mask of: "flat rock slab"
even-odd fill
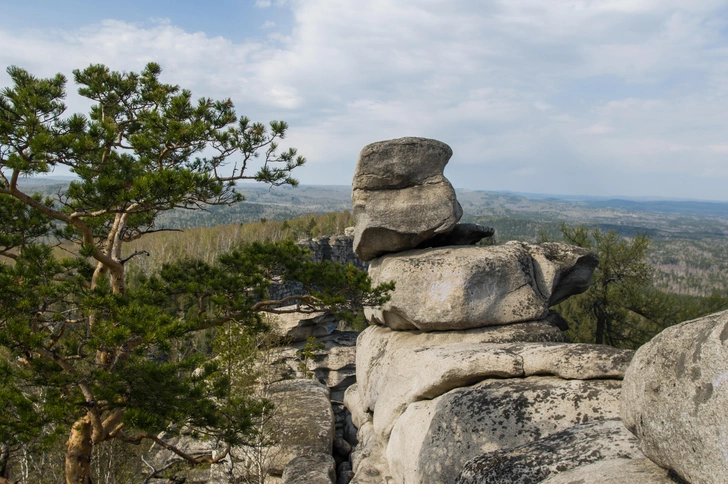
[[[680,482],[669,476],[670,472],[659,467],[647,458],[637,458],[633,459],[617,459],[601,461],[552,476],[545,480],[540,484],[676,484]]]
[[[432,399],[454,389],[471,385],[489,378],[519,378],[536,375],[553,375],[569,379],[622,378],[634,351],[616,349],[608,346],[564,343],[490,343],[496,332],[431,333],[416,335],[405,332],[396,332],[380,327],[370,327],[359,336],[357,354],[358,396],[362,410],[350,410],[360,416],[364,412],[372,412],[374,427],[380,439],[387,439],[397,418],[414,402]]]
[[[596,256],[587,250],[563,244],[551,243],[536,245],[519,242],[509,242],[500,246],[478,247],[464,246],[414,250],[381,257],[371,262],[369,272],[374,285],[394,280],[396,284],[391,300],[380,307],[366,309],[365,313],[371,322],[399,330],[417,330],[426,331],[458,330],[542,319],[547,316],[549,307],[589,288],[592,273],[598,262]]]
[[[397,420],[391,433],[386,453],[391,473],[397,482],[411,484],[439,482],[448,483],[455,481],[467,461],[482,454],[525,444],[567,429],[577,424],[598,420],[617,418],[621,382],[614,380],[564,380],[553,377],[531,377],[525,378],[486,381],[473,387],[457,389],[432,400],[412,403]]]
[[[694,483],[728,483],[728,310],[673,326],[666,329],[638,350],[625,376],[621,408],[621,415],[625,425],[637,436],[643,453],[661,467],[674,470],[682,479]]]
[[[476,457],[467,463],[455,482],[457,484],[532,484],[551,481],[543,481],[554,475],[554,482],[564,483],[569,481],[559,480],[560,473],[598,462],[620,459],[644,458],[638,448],[636,439],[617,418],[610,420],[597,420],[574,426],[536,441],[512,448],[495,451]],[[632,481],[626,480],[619,483],[642,483],[647,481]],[[581,483],[589,482],[600,483],[605,481],[577,481]]]

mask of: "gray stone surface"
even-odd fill
[[[371,422],[365,422],[359,429],[358,436],[359,444],[351,454],[352,470],[355,474],[350,484],[393,484],[396,482],[390,472],[384,449],[380,440],[375,437],[372,424]]]
[[[468,461],[454,482],[458,484],[531,484],[540,483],[551,476],[557,476],[555,482],[571,482],[558,479],[559,473],[597,462],[619,459],[644,458],[637,448],[637,441],[618,419],[611,420],[594,420],[585,424],[580,424],[543,438],[514,448],[504,449],[484,454]],[[629,480],[620,484],[629,484]]]
[[[315,358],[308,362],[308,371],[314,379],[327,386],[331,392],[332,400],[341,401],[348,386],[355,382],[356,378],[355,373],[356,338],[359,333],[351,331],[344,331],[334,330],[331,334],[317,338],[315,342],[324,344],[324,349],[315,351]],[[306,346],[306,341],[300,341],[273,351],[270,364],[280,368],[277,372],[289,378],[307,378],[301,367],[301,360],[297,353]]]
[[[322,453],[296,457],[287,464],[282,476],[283,484],[336,484],[336,476],[334,459],[331,455]]]
[[[314,262],[329,261],[345,265],[350,263],[363,270],[367,269],[368,263],[363,261],[356,256],[353,249],[353,242],[354,238],[353,235],[339,235],[323,236],[311,239],[306,239],[300,240],[297,245],[307,248],[311,251],[311,258]]]
[[[621,416],[627,428],[637,436],[644,454],[662,468],[672,469],[689,483],[728,483],[728,310],[669,327],[638,350],[625,376],[621,408]]]
[[[360,153],[353,180],[353,189],[379,190],[403,188],[440,181],[445,167],[452,155],[452,150],[446,143],[431,139],[414,137],[396,139],[372,143],[364,147]]]
[[[292,343],[305,341],[310,337],[321,337],[331,334],[336,328],[338,324],[338,320],[331,314],[323,312],[309,313],[304,313],[294,312],[294,313],[272,314],[267,315],[273,331]]]
[[[354,244],[354,250],[358,257],[365,261],[369,261],[382,254],[403,251],[416,247],[424,241],[437,235],[450,233],[462,215],[462,209],[457,201],[454,189],[448,180],[443,177],[442,181],[393,190],[354,190],[352,195],[353,211],[356,220]]]
[[[328,388],[313,380],[287,380],[271,384],[269,388],[270,399],[275,406],[275,417],[270,421],[275,427],[275,436],[278,442],[270,453],[272,457],[268,465],[270,474],[281,475],[287,464],[293,459],[302,455],[325,454],[332,455],[334,435],[334,416],[330,401]]]
[[[391,299],[381,307],[367,309],[366,314],[371,322],[399,330],[414,330],[429,331],[458,330],[541,319],[547,316],[549,306],[588,289],[593,271],[598,261],[592,253],[577,247],[553,243],[534,245],[521,242],[509,242],[503,245],[484,247],[453,247],[413,250],[376,258],[370,265],[369,272],[374,285],[393,280],[397,283]]]
[[[620,459],[606,460],[583,466],[570,471],[556,474],[542,482],[541,484],[675,484],[680,482],[670,477],[668,471],[659,467],[647,458],[637,458],[633,459]]]
[[[435,236],[450,233],[462,215],[462,210],[451,184],[443,175],[444,168],[452,154],[450,147],[439,141],[421,138],[403,138],[370,144],[362,149],[354,175],[352,196],[353,212],[355,218],[354,251],[363,260],[368,261],[382,254],[410,249]]]
[[[488,452],[519,446],[567,429],[577,424],[618,417],[620,380],[564,380],[553,377],[530,377],[521,379],[487,380],[473,387],[457,389],[432,400],[420,401],[409,405],[406,410],[397,420],[391,433],[386,452],[389,468],[396,482],[411,484],[434,482],[453,483],[467,461]]]
[[[379,327],[370,327],[360,335],[357,354],[358,388],[361,410],[357,410],[357,419],[363,418],[360,412],[372,412],[374,428],[379,438],[387,439],[395,421],[411,403],[434,398],[456,388],[468,386],[489,378],[519,378],[536,375],[553,375],[570,379],[622,378],[633,352],[629,350],[621,350],[602,345],[589,345],[562,343],[492,343],[480,341],[484,333],[471,332],[454,335],[449,332],[430,334],[429,338],[405,332],[395,332]]]

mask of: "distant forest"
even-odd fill
[[[588,199],[579,201],[550,198],[531,198],[507,193],[466,190],[457,190],[459,200],[464,210],[463,220],[496,228],[496,243],[514,240],[536,242],[543,240],[562,240],[561,223],[571,226],[585,225],[606,231],[613,230],[623,237],[645,234],[650,237],[649,261],[655,268],[654,285],[661,290],[683,295],[702,296],[728,292],[728,203],[660,201],[603,200]],[[247,201],[228,207],[211,207],[205,211],[176,209],[161,215],[157,228],[171,230],[195,228],[182,232],[163,232],[140,240],[138,246],[159,247],[156,257],[138,261],[139,265],[149,265],[165,259],[164,253],[176,247],[195,256],[205,253],[209,256],[240,240],[288,238],[298,239],[311,235],[323,235],[342,232],[346,225],[354,224],[349,212],[351,208],[351,186],[310,186],[269,188],[253,184],[244,184],[238,188]],[[40,185],[39,179],[27,179],[24,184],[45,195],[54,195],[64,190],[67,182],[49,180]],[[215,228],[208,232],[201,228]],[[245,228],[240,224],[253,224]]]

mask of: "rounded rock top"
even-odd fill
[[[418,137],[405,137],[396,139],[372,143],[364,147],[360,153],[353,180],[353,188],[369,190],[394,189],[407,187],[440,181],[443,175],[444,168],[452,156],[452,149],[447,144],[437,140]]]

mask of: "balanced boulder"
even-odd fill
[[[408,250],[437,235],[450,233],[463,214],[451,184],[443,175],[444,168],[452,155],[450,147],[440,141],[422,138],[401,138],[370,144],[361,151],[353,181],[352,203],[356,223],[354,237],[354,251],[363,260],[367,261],[385,253]]]

